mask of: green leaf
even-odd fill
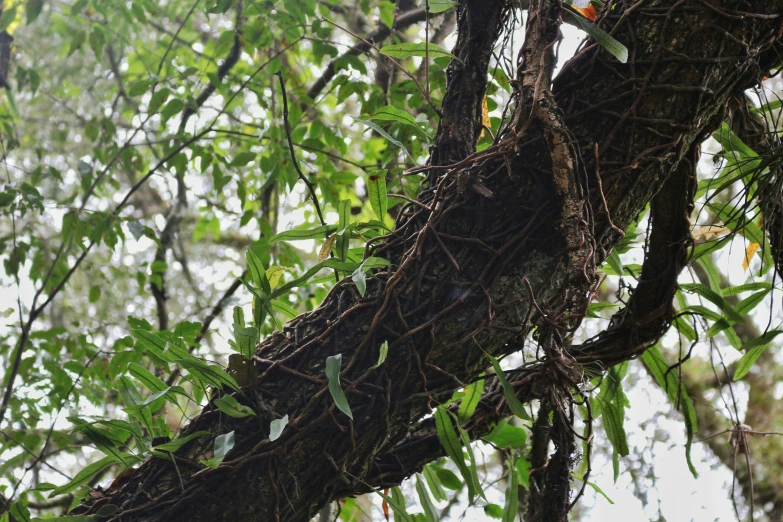
[[[770,283],[764,282],[759,282],[757,283],[749,283],[741,285],[734,286],[730,286],[722,290],[722,293],[724,297],[736,295],[743,292],[750,291],[754,291],[768,289],[772,289],[773,287]]]
[[[424,512],[427,522],[438,522],[440,519],[437,507],[435,505],[423,481],[420,474],[416,474],[416,484],[415,486],[419,500]]]
[[[44,0],[28,0],[26,4],[26,23],[29,25],[37,19],[41,12],[44,4]]]
[[[395,516],[395,522],[414,522],[413,518],[407,511],[404,496],[398,486],[392,487],[392,496],[388,496],[378,489],[373,490],[384,499],[391,508]]]
[[[747,351],[739,360],[732,380],[736,381],[744,377],[749,372],[753,365],[763,352],[765,351],[767,344],[765,344],[758,346],[756,346]]]
[[[465,461],[463,451],[463,446],[458,437],[451,420],[450,415],[446,409],[442,406],[438,406],[435,412],[436,427],[439,439],[447,454],[457,467],[466,483],[468,487],[470,502],[472,504],[478,492],[478,485],[474,483],[472,474]]]
[[[335,232],[337,227],[330,225],[324,225],[309,229],[295,229],[279,233],[271,238],[268,242],[273,243],[281,241],[292,241],[314,239],[322,239],[328,235]]]
[[[271,300],[269,304],[273,312],[281,313],[289,319],[296,318],[299,314],[295,309],[288,304],[282,301],[278,300]]]
[[[503,507],[493,503],[489,503],[483,507],[485,514],[490,517],[496,519],[501,519],[503,516]]]
[[[621,456],[626,457],[629,453],[629,449],[627,444],[626,433],[624,429],[624,408],[613,403],[607,403],[603,405],[602,418],[605,430],[614,450]]]
[[[466,422],[472,417],[479,402],[484,388],[484,379],[481,379],[465,387],[465,394],[461,401],[458,413],[458,418],[460,422],[464,424]]]
[[[68,483],[53,490],[49,497],[50,498],[71,492],[80,487],[88,483],[94,476],[110,466],[116,464],[117,460],[111,456],[107,456],[96,462],[90,464],[85,467]]]
[[[246,254],[246,258],[249,272],[255,285],[263,290],[266,295],[271,294],[271,288],[268,280],[266,276],[266,269],[260,259],[251,249],[247,249]]]
[[[628,59],[628,49],[614,38],[592,22],[585,18],[580,16],[573,16],[569,11],[570,18],[577,21],[580,27],[602,47],[622,63],[626,63]]]
[[[368,175],[367,180],[368,197],[370,201],[373,211],[378,218],[382,222],[387,212],[388,204],[386,180],[387,170],[380,170],[374,171]]]
[[[364,296],[366,292],[366,276],[362,266],[358,266],[353,272],[351,277],[360,295],[360,296]]]
[[[256,413],[249,407],[238,402],[236,398],[231,395],[223,395],[213,401],[220,411],[234,418],[244,418],[250,416],[256,416]]]
[[[102,50],[105,44],[106,40],[105,33],[102,27],[96,24],[92,26],[92,29],[89,36],[89,42],[90,46],[94,53],[97,59],[100,61],[102,54]]]
[[[387,0],[383,0],[379,2],[380,15],[380,19],[383,24],[392,29],[394,23],[396,4],[393,2]]]
[[[714,304],[720,309],[728,320],[734,323],[740,323],[744,322],[744,317],[736,312],[726,301],[723,297],[706,286],[699,283],[690,283],[686,284],[681,284],[680,288],[685,291],[693,292],[700,295]]]
[[[508,418],[504,418],[493,427],[492,431],[483,437],[484,440],[500,448],[521,448],[525,446],[526,442],[527,433],[525,429],[511,425]]]
[[[360,118],[354,118],[356,121],[364,124],[372,130],[376,132],[381,136],[391,143],[399,148],[409,157],[411,161],[415,162],[415,160],[405,146],[399,141],[395,139],[390,135],[381,127],[372,121],[359,119]]]
[[[440,478],[438,477],[436,468],[433,464],[429,464],[423,467],[423,474],[435,499],[439,501],[446,501],[448,498],[441,484]]]
[[[505,499],[502,517],[502,522],[514,522],[519,514],[518,491],[519,493],[518,482],[518,478],[512,461],[509,461],[509,470],[507,483],[507,487],[505,493]]]
[[[175,394],[179,394],[188,397],[187,393],[179,386],[169,386],[145,367],[132,361],[128,366],[128,372],[148,389],[156,394],[161,393],[170,402],[178,405]]]
[[[183,437],[179,438],[172,441],[155,446],[152,447],[155,450],[174,453],[180,448],[189,442],[197,438],[209,435],[211,435],[211,433],[207,431],[198,431]]]
[[[455,491],[459,490],[463,484],[460,480],[457,475],[450,470],[440,467],[435,467],[435,471],[438,478],[443,487]]]
[[[3,498],[3,512],[0,516],[0,521],[5,522],[9,522],[9,515],[5,513],[6,509],[10,515],[10,519],[14,522],[31,522],[31,514],[28,507],[29,503],[27,493],[26,491],[19,494],[16,501],[11,503],[6,500],[5,495]]]
[[[159,360],[165,360],[163,353],[166,347],[166,342],[163,338],[156,334],[147,330],[137,329],[131,329],[131,335],[138,340],[142,346]]]
[[[378,109],[371,115],[366,118],[370,120],[393,121],[414,127],[418,130],[422,130],[418,121],[409,113],[403,110],[397,109],[396,107],[389,105]]]
[[[423,7],[428,8],[430,14],[436,14],[441,13],[448,10],[458,4],[451,0],[422,0],[420,5]]]
[[[692,402],[680,380],[677,371],[667,371],[669,368],[657,347],[653,346],[647,349],[641,357],[644,364],[667,395],[671,403],[681,409],[684,417],[686,428],[686,459],[690,470],[694,477],[698,479],[698,475],[692,462],[690,453],[694,434],[697,430],[697,424],[696,413]]]
[[[166,122],[175,115],[179,113],[183,110],[185,105],[182,99],[178,98],[173,98],[167,103],[161,112],[161,117],[163,122]]]
[[[269,440],[274,441],[278,439],[281,435],[288,423],[289,419],[287,414],[280,419],[273,420],[270,424],[270,431]]]
[[[432,59],[446,57],[456,59],[456,57],[438,45],[430,43],[403,43],[384,46],[380,50],[381,54],[400,59],[412,57],[423,57],[428,56]]]
[[[235,445],[235,434],[233,430],[231,432],[222,435],[218,435],[215,439],[213,447],[213,458],[202,460],[201,463],[213,469],[218,467],[225,457]]]
[[[502,387],[508,405],[513,414],[525,420],[531,420],[530,415],[525,410],[522,404],[516,396],[513,388],[507,380],[506,380],[504,371],[501,368],[497,359],[487,353],[487,356],[492,364],[496,375]]]
[[[740,316],[745,316],[764,300],[767,295],[771,292],[771,289],[766,289],[755,293],[739,302],[735,308],[735,310]]]
[[[229,167],[242,167],[246,165],[255,159],[257,155],[255,152],[246,151],[242,151],[236,155],[232,161],[229,165]]]
[[[378,362],[372,368],[378,368],[386,360],[388,353],[388,341],[384,341],[381,345],[379,351],[379,355]]]
[[[344,413],[353,421],[353,416],[349,404],[340,384],[340,375],[342,355],[339,354],[327,357],[325,370],[328,381],[328,385],[329,391],[338,409]]]
[[[612,505],[615,503],[595,484],[587,480],[586,484],[592,488],[595,492],[599,494],[603,497]],[[584,482],[583,477],[576,474],[574,474],[575,478],[583,482]]]
[[[254,352],[255,343],[258,336],[258,330],[255,326],[247,327],[242,327],[235,324],[233,328],[233,333],[238,350],[247,360],[251,359]]]
[[[347,231],[347,228],[350,224],[350,200],[340,200],[338,207],[338,221],[336,247],[337,258],[341,261],[346,261],[349,245],[350,235]]]

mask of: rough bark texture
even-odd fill
[[[454,52],[463,62],[451,68],[428,184],[418,203],[402,211],[395,232],[371,250],[391,261],[393,269],[378,274],[362,298],[348,281],[337,284],[318,310],[301,316],[259,346],[254,361],[260,377],[239,399],[263,414],[257,418],[231,419],[209,405],[185,431],[235,432],[236,445],[219,469],[205,469],[197,462],[211,454],[212,438],[199,438],[177,452],[177,468],[163,458],[146,460],[132,475],[106,491],[96,491],[78,513],[94,512],[106,503],[121,507],[112,520],[165,521],[309,520],[328,500],[401,479],[417,467],[385,473],[382,467],[399,448],[409,444],[411,426],[441,400],[487,367],[485,353],[502,356],[537,325],[554,341],[543,357],[514,376],[519,399],[555,398],[579,380],[583,364],[601,368],[637,356],[650,342],[629,342],[632,325],[619,334],[567,349],[562,337],[579,322],[595,279],[589,267],[602,260],[625,228],[662,187],[684,155],[712,129],[725,102],[759,80],[762,55],[779,36],[781,2],[706,3],[695,0],[620,2],[605,11],[604,25],[632,51],[628,64],[620,64],[594,45],[587,46],[563,69],[549,95],[547,82],[521,80],[516,122],[492,148],[472,157],[487,67],[507,7],[498,0],[462,2],[459,15],[459,40]],[[340,353],[343,359],[342,383],[353,413],[353,421],[336,409],[325,384],[325,358]],[[281,437],[272,443],[268,438],[269,420],[288,414],[291,421]],[[381,342],[389,342],[389,357],[381,367],[373,370]],[[550,13],[561,8],[542,1],[535,11]]]

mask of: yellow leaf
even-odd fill
[[[746,250],[745,254],[745,258],[743,261],[743,271],[747,271],[751,260],[754,255],[760,247],[759,243],[753,243],[749,244]]]
[[[318,257],[318,261],[322,262],[328,258],[332,250],[332,247],[338,235],[334,234],[326,239],[319,252]]]
[[[491,121],[489,117],[487,98],[486,93],[482,102],[482,125],[488,127],[486,128],[491,128]],[[482,129],[478,139],[482,138],[485,132],[483,128]]]

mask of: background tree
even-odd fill
[[[736,516],[780,518],[780,437],[747,438],[776,428],[775,354],[766,348],[778,336],[774,267],[783,265],[777,114],[781,103],[767,99],[779,86],[767,77],[780,66],[781,4],[754,2],[734,4],[658,0],[574,6],[543,0],[520,6],[500,0],[426,3],[208,0],[170,3],[93,1],[59,4],[30,1],[5,3],[0,21],[0,74],[8,86],[2,115],[5,186],[0,196],[6,317],[0,349],[6,368],[0,416],[8,519],[69,512],[73,520],[307,520],[338,500],[344,520],[355,519],[365,503],[344,499],[377,490],[397,518],[433,520],[472,503],[503,519],[562,520],[585,490],[596,451],[612,460],[614,477],[627,472],[645,499],[653,464],[630,442],[624,425],[630,389],[657,384],[685,422],[687,464],[697,426],[716,457],[737,475]],[[592,35],[554,77],[560,29],[565,20]],[[699,149],[710,135],[719,154],[714,168],[699,168]],[[480,471],[476,460],[491,453],[500,457]],[[527,10],[523,44],[520,40],[521,6]],[[405,492],[395,487],[419,471]]]

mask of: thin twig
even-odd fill
[[[278,76],[281,88],[283,100],[283,112],[284,126],[289,147],[291,158],[299,178],[304,182],[309,192],[322,226],[326,225],[316,193],[314,186],[303,173],[296,158],[289,120],[287,95],[284,80],[281,72],[279,71],[275,74]]]
[[[384,54],[385,57],[397,68],[413,82],[424,98],[437,114],[441,117],[441,112],[433,102],[428,93],[419,83],[413,74],[412,74],[393,58]],[[325,17],[322,17],[323,20],[340,29],[346,32],[382,54],[381,49],[372,43],[358,35],[348,29]]]

